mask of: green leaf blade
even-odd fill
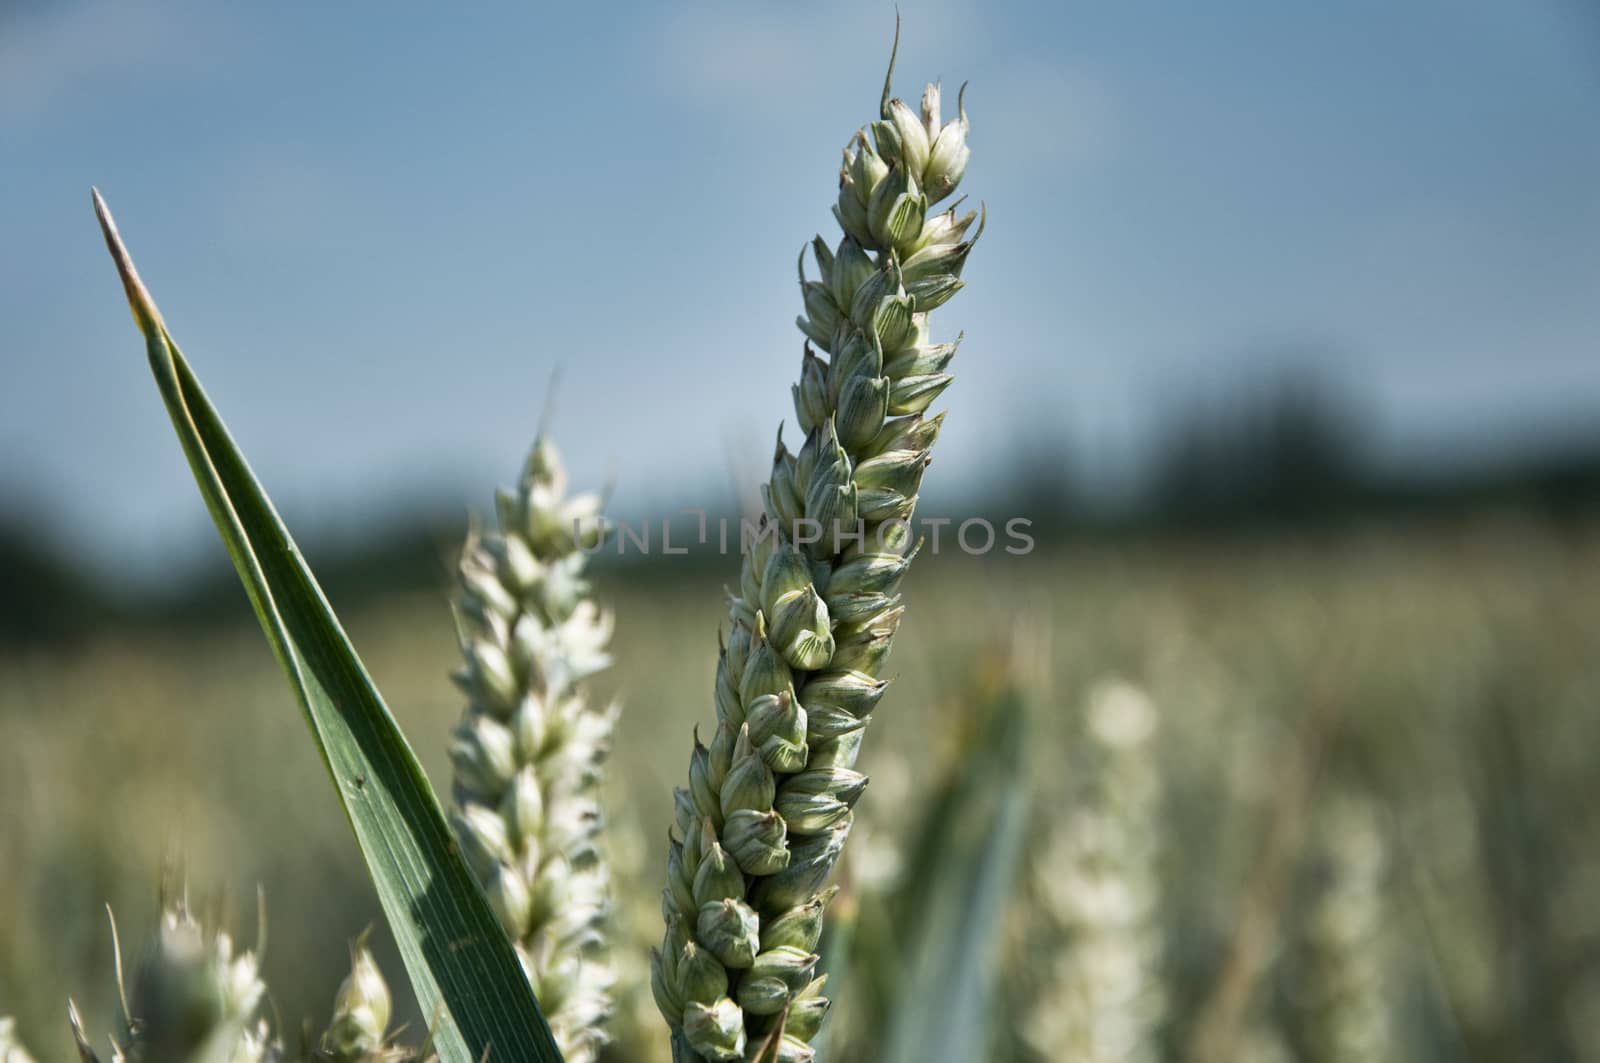
[[[434,1045],[444,1063],[560,1063],[561,1056],[513,948],[471,874],[424,773],[284,525],[170,335],[130,259],[99,192],[94,204],[135,318],[146,339],[151,369],[199,488],[267,636],[294,689],[360,847],[424,1014],[434,1026]]]
[[[998,1019],[998,967],[996,957],[1014,881],[1022,863],[1029,808],[1026,762],[1030,707],[1022,690],[1008,684],[983,705],[968,747],[925,824],[923,843],[915,846],[903,880],[911,887],[896,898],[894,913],[901,921],[894,936],[908,946],[905,969],[913,972],[890,1002],[887,1043],[878,1058],[888,1063],[917,1063],[927,1059],[986,1059]]]

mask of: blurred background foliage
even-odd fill
[[[1149,1026],[1149,1055],[1107,1052],[1082,1058],[1600,1060],[1600,798],[1591,776],[1600,730],[1600,459],[1579,450],[1503,468],[1401,480],[1373,471],[1360,453],[1361,420],[1328,389],[1300,378],[1182,414],[1140,489],[1114,504],[1085,502],[1058,466],[1042,462],[945,514],[1031,517],[1038,546],[1030,555],[924,553],[906,586],[909,609],[895,660],[899,678],[863,755],[872,780],[843,870],[825,959],[841,998],[825,1053],[832,1060],[928,1058],[919,1037],[981,1038],[987,1059],[1041,1059],[1027,1031],[1062,1011],[1063,957],[1092,955],[1050,894],[1074,873],[1058,837],[1092,801],[1111,758],[1085,737],[1085,709],[1108,682],[1139,692],[1155,713],[1147,751],[1154,827],[1126,866],[1144,869],[1139,1021]],[[69,1058],[63,1003],[71,992],[95,1029],[109,1029],[116,1010],[107,902],[133,955],[153,921],[163,867],[179,867],[199,905],[250,940],[259,885],[267,912],[266,973],[285,1029],[324,1015],[347,962],[346,941],[382,920],[353,845],[293,703],[221,557],[183,584],[123,597],[52,551],[50,531],[13,521],[0,565],[0,1001],[44,1060]],[[708,719],[716,631],[734,561],[700,547],[683,556],[601,554],[594,578],[617,617],[617,668],[606,680],[626,704],[607,795],[618,878],[618,954],[627,980],[612,1059],[663,1059],[662,1029],[641,980],[653,938],[670,795],[694,724]],[[446,779],[445,738],[458,713],[447,567],[466,520],[424,508],[363,543],[346,536],[306,550],[436,784]],[[375,939],[389,972],[400,971],[381,928]]]

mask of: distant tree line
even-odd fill
[[[1070,462],[1059,444],[1031,445],[1016,477],[958,515],[1027,516],[1041,548],[1085,537],[1148,535],[1188,537],[1249,532],[1336,530],[1350,518],[1445,518],[1491,509],[1519,511],[1544,520],[1568,520],[1600,513],[1600,434],[1586,446],[1570,446],[1510,467],[1458,470],[1424,479],[1387,472],[1369,456],[1367,424],[1341,390],[1312,375],[1289,375],[1265,386],[1240,387],[1208,399],[1186,398],[1173,412],[1138,488],[1116,505],[1108,505],[1073,482]],[[80,638],[104,629],[132,624],[174,627],[248,618],[225,560],[160,595],[118,593],[66,556],[47,532],[18,522],[0,508],[0,650]],[[386,517],[387,534],[379,539],[340,537],[307,548],[326,591],[337,608],[357,604],[385,593],[444,591],[462,531],[460,518],[419,507],[410,518]],[[606,551],[596,558],[597,567],[628,566],[630,581],[670,582],[697,578],[703,566],[726,566],[712,550],[701,549],[667,564],[636,554],[619,558]]]

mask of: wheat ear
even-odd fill
[[[1384,882],[1388,854],[1378,807],[1369,797],[1335,790],[1319,810],[1313,828],[1310,897],[1294,933],[1292,992],[1303,1052],[1314,1063],[1328,1063],[1395,1058],[1390,1014],[1392,986],[1387,983]]]
[[[388,985],[363,935],[351,947],[351,970],[337,990],[331,1020],[320,1040],[320,1051],[315,1057],[318,1063],[396,1063],[417,1058],[411,1051],[392,1045],[388,1038],[392,999]]]
[[[585,536],[598,535],[596,495],[566,496],[566,476],[554,446],[542,437],[533,448],[516,489],[497,494],[498,532],[485,536],[470,535],[460,563],[458,605],[465,665],[454,677],[470,699],[451,746],[456,810],[453,818],[465,850],[519,956],[568,1063],[591,1061],[604,1041],[603,1025],[611,1010],[612,975],[603,950],[609,886],[607,869],[596,841],[602,818],[597,792],[602,764],[609,750],[615,713],[597,708],[583,695],[580,681],[607,666],[610,618],[597,607],[583,578]]]
[[[945,371],[957,345],[931,343],[926,316],[959,290],[976,213],[928,215],[929,206],[951,195],[967,167],[967,115],[941,123],[939,86],[927,86],[919,113],[891,95],[886,78],[879,119],[846,147],[835,214],[846,235],[832,250],[820,236],[811,244],[821,279],[800,278],[806,313],[797,323],[808,339],[793,404],[806,441],[797,455],[778,443],[760,531],[746,550],[715,679],[716,725],[706,746],[696,739],[686,788],[678,790],[664,896],[665,938],[652,959],[652,989],[670,1027],[677,1061],[732,1060],[771,1050],[785,1063],[807,1060],[826,1009],[815,951],[829,894],[824,885],[851,829],[852,807],[868,781],[854,769],[863,729],[889,683],[880,676],[903,611],[896,589],[913,553],[909,523],[940,420],[923,414],[953,378]]]
[[[1160,878],[1158,843],[1162,830],[1160,775],[1154,748],[1158,718],[1153,704],[1142,689],[1121,681],[1105,679],[1090,689],[1078,748],[1087,761],[1066,814],[1055,829],[1034,881],[1056,944],[1043,993],[1030,1010],[1023,1033],[1040,1060],[1072,1059],[1090,1063],[1151,1063],[1161,1057],[1160,1026],[1166,1012],[1161,976]]]
[[[255,952],[236,949],[228,933],[203,927],[182,899],[165,906],[157,930],[133,980],[130,998],[126,1001],[128,1026],[126,1044],[112,1043],[112,1063],[281,1063],[282,1047],[259,1012],[266,993]],[[97,1060],[75,1008],[69,1005],[69,1016],[80,1056],[87,1063]]]

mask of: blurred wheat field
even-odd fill
[[[1306,906],[1304,870],[1329,793],[1357,793],[1371,801],[1389,856],[1382,872],[1384,963],[1395,1059],[1600,1059],[1600,800],[1589,767],[1600,727],[1600,525],[1552,527],[1511,516],[1404,529],[1387,526],[1317,537],[1096,545],[972,559],[952,549],[920,562],[905,589],[910,606],[890,671],[898,675],[863,751],[872,784],[857,809],[871,841],[846,857],[845,880],[863,891],[890,877],[918,814],[918,788],[955,754],[972,669],[1020,627],[1048,647],[1048,670],[1035,684],[1026,860],[1039,863],[1084,767],[1077,729],[1085,689],[1113,676],[1144,689],[1160,720],[1154,753],[1162,790],[1157,870],[1165,1004],[1160,1057],[1189,1058],[1196,1020],[1214,1004],[1219,974],[1237,958],[1241,912],[1261,895],[1264,840],[1276,821],[1292,843],[1238,1022],[1275,1031],[1294,1058],[1321,1058],[1307,1045],[1293,928]],[[239,597],[236,622],[196,636],[159,630],[126,631],[65,652],[37,650],[0,659],[0,1013],[12,1013],[42,1059],[69,1059],[64,1002],[72,994],[94,1030],[113,1027],[116,1005],[107,903],[133,956],[153,920],[164,867],[175,862],[195,898],[252,941],[259,886],[266,914],[265,974],[285,1031],[324,1014],[347,963],[346,942],[373,924],[386,967],[399,971],[359,858],[291,696]],[[600,565],[596,588],[617,616],[616,667],[606,680],[624,704],[609,783],[611,845],[618,865],[618,966],[637,983],[659,924],[658,893],[673,786],[682,776],[692,726],[709,720],[717,628],[725,609],[715,582],[659,556],[646,582],[633,569]],[[439,592],[351,603],[343,619],[438,789],[450,778],[444,747],[461,704],[447,677],[458,656],[442,577]],[[1027,1009],[1046,1007],[1049,958],[1064,945],[1039,926],[1038,897],[1022,877],[995,955],[1005,987],[1003,1032],[1023,1028]],[[664,1059],[665,1037],[647,995],[628,985],[611,1059]],[[1284,811],[1308,713],[1328,721],[1316,779],[1303,809]],[[1003,1038],[994,1058],[1033,1058],[1021,1038]],[[869,1058],[843,1039],[835,1058]],[[871,1023],[844,1013],[841,1034]]]

